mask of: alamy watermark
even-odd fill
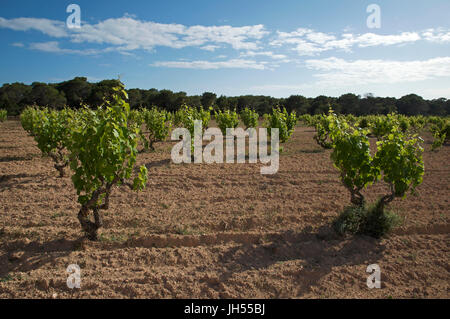
[[[257,163],[258,156],[260,162],[270,166],[264,166],[260,168],[261,174],[276,174],[279,168],[279,128],[270,128],[271,147],[270,156],[268,153],[267,138],[268,132],[267,128],[259,128],[258,135],[255,128],[249,128],[245,130],[241,128],[227,128],[225,139],[225,163],[246,163],[246,139],[248,136],[249,146],[248,163]],[[202,136],[202,123],[199,119],[194,122],[194,136],[192,137],[190,131],[185,128],[176,128],[171,135],[172,140],[178,140],[182,136],[182,140],[173,147],[171,153],[172,161],[177,164],[182,163],[192,163],[192,157],[194,163],[224,163],[223,148],[223,134],[219,128],[207,128]],[[214,140],[207,145],[203,149],[202,144],[203,140],[211,140],[214,136]],[[235,154],[235,139],[236,141],[236,157]]]
[[[67,28],[72,29],[77,28],[81,28],[81,9],[79,5],[75,4],[71,4],[67,6],[66,11],[67,13],[71,13],[68,17],[66,21]]]
[[[381,288],[381,273],[380,268],[378,264],[372,264],[367,267],[366,271],[367,273],[371,273],[371,275],[367,277],[367,281],[366,282],[369,289],[377,288]]]
[[[81,287],[81,271],[80,267],[76,264],[71,264],[67,267],[66,272],[70,274],[67,279],[67,287],[71,289],[77,288],[80,289]]]
[[[381,28],[381,9],[379,5],[375,4],[369,4],[371,5],[367,6],[366,11],[367,13],[371,13],[367,18],[366,23],[367,27],[371,29],[376,28],[378,29]]]

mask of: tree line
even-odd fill
[[[407,115],[432,115],[443,116],[450,115],[450,100],[445,98],[427,100],[416,94],[408,94],[398,99],[391,97],[376,97],[371,94],[361,96],[350,93],[344,94],[339,97],[330,97],[322,95],[312,98],[299,95],[292,95],[287,98],[276,98],[269,96],[256,95],[230,96],[219,96],[211,92],[206,92],[201,95],[187,95],[186,91],[174,92],[170,90],[144,89],[133,88],[127,90],[131,109],[148,108],[154,106],[173,112],[178,110],[184,104],[195,107],[202,106],[206,108],[213,106],[221,110],[231,109],[239,112],[247,107],[256,110],[260,115],[270,113],[274,106],[279,105],[286,108],[288,112],[295,111],[299,114],[326,114],[331,105],[337,114],[367,115],[374,114],[387,114],[391,112],[396,112]],[[76,77],[71,80],[58,83],[47,83],[35,82],[30,85],[20,83],[4,84],[0,89],[0,109],[6,109],[9,115],[19,115],[26,106],[31,105],[45,106],[56,109],[61,109],[66,106],[77,109],[84,105],[88,105],[95,108],[103,103],[105,98],[109,97],[114,93],[113,88],[120,84],[118,79],[106,80],[95,83],[88,82],[86,77]]]

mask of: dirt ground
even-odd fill
[[[404,221],[391,235],[379,240],[363,236],[338,237],[330,227],[331,222],[350,201],[350,196],[341,184],[329,157],[330,151],[324,151],[313,141],[313,128],[297,127],[293,137],[284,146],[278,173],[274,175],[260,175],[261,164],[175,164],[170,161],[170,151],[174,143],[159,143],[155,152],[139,154],[138,165],[145,164],[149,170],[149,180],[146,190],[137,193],[123,187],[113,192],[99,240],[95,243],[82,240],[81,228],[77,218],[79,207],[70,176],[60,179],[49,158],[42,157],[32,137],[28,137],[18,121],[9,120],[0,125],[0,298],[449,298],[450,269],[449,265],[450,221],[450,149],[447,145],[438,152],[430,152],[430,136],[426,133],[424,158],[426,173],[416,196],[409,195],[405,200],[397,199],[390,206]],[[381,289],[368,289],[366,267],[371,264],[378,264],[381,271]],[[68,289],[66,282],[69,275],[65,270],[72,263],[81,267],[81,289]],[[364,192],[370,202],[387,190],[386,185],[379,183]]]

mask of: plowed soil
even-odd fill
[[[42,157],[32,137],[28,136],[18,121],[10,120],[0,125],[0,298],[449,298],[450,269],[449,262],[450,224],[450,148],[446,145],[438,152],[430,152],[431,135],[424,133],[424,158],[426,174],[415,196],[409,194],[405,200],[395,199],[390,208],[402,217],[403,223],[389,235],[379,240],[364,236],[339,237],[329,225],[350,201],[349,194],[339,181],[337,170],[332,165],[328,150],[324,151],[313,141],[314,129],[299,126],[292,137],[284,146],[278,173],[274,175],[260,175],[260,164],[174,164],[169,157],[173,142],[158,143],[155,152],[139,154],[138,165],[145,164],[149,170],[149,180],[146,190],[137,193],[123,187],[113,192],[98,243],[83,240],[77,216],[79,205],[70,177],[59,178],[49,158]],[[371,264],[378,264],[381,271],[381,289],[368,289],[366,267]],[[81,269],[81,289],[68,289],[66,282],[69,275],[66,271],[69,264],[77,264]],[[373,201],[387,191],[386,185],[379,183],[365,191],[368,200]]]

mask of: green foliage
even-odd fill
[[[289,114],[284,107],[282,111],[279,106],[272,109],[272,114],[264,114],[265,122],[265,126],[268,130],[269,136],[271,133],[271,128],[279,128],[279,139],[281,143],[285,143],[290,137],[293,133],[297,120],[296,112],[294,111]]]
[[[370,128],[371,126],[371,133],[378,139],[380,139],[391,131],[394,125],[398,123],[395,117],[395,114],[388,114],[388,116],[379,116],[375,117],[371,123]]]
[[[215,93],[208,92],[204,92],[201,97],[201,104],[204,108],[208,109],[213,106],[214,102],[215,104],[216,98],[217,98]]]
[[[42,118],[43,114],[36,106],[31,107],[30,105],[29,107],[25,108],[23,112],[21,113],[20,118],[22,126],[29,134],[29,135],[34,136],[38,127],[38,125],[42,122]]]
[[[240,116],[246,128],[246,129],[251,128],[255,128],[258,126],[259,114],[255,111],[247,107],[241,111]]]
[[[398,116],[399,127],[401,131],[405,133],[406,132],[410,129],[410,122],[408,118],[404,116]]]
[[[388,196],[399,197],[405,197],[406,192],[409,190],[414,193],[415,188],[422,183],[424,172],[424,164],[422,158],[423,148],[418,144],[423,141],[420,137],[415,136],[409,137],[402,133],[398,126],[395,126],[388,135],[381,140],[377,142],[377,151],[373,160],[373,166],[383,173],[383,179],[391,188],[392,193]],[[391,200],[394,199],[386,198]]]
[[[59,91],[54,87],[45,83],[36,82],[32,84],[32,88],[28,98],[39,106],[43,106],[57,109],[61,109],[65,106],[67,101],[64,93]]]
[[[422,116],[413,116],[408,118],[409,120],[410,127],[414,132],[418,133],[426,124],[426,118]]]
[[[146,166],[141,166],[138,175],[130,185],[126,180],[131,178],[136,162],[138,135],[140,131],[136,124],[129,123],[130,107],[121,96],[127,97],[126,93],[121,87],[116,89],[111,102],[107,102],[105,106],[96,111],[84,109],[80,112],[79,120],[73,128],[72,137],[68,147],[70,154],[70,167],[74,172],[72,179],[78,195],[78,201],[82,206],[78,217],[83,229],[90,239],[97,239],[97,229],[102,226],[99,210],[109,208],[109,197],[113,186],[126,185],[135,190],[140,190],[145,187],[147,180],[147,170]],[[94,214],[94,223],[88,220],[88,213],[91,209]]]
[[[367,119],[368,118],[362,117],[358,123],[358,127],[362,129],[365,129],[369,128],[369,120]]]
[[[79,196],[78,200],[82,205],[86,204],[95,192],[108,184],[115,184],[120,185],[125,179],[130,178],[136,161],[138,127],[134,125],[128,126],[129,106],[117,93],[112,103],[96,111],[86,109],[82,110],[80,115],[81,121],[77,126],[73,128],[72,137],[69,144],[71,167],[75,173],[72,177],[73,182]],[[146,183],[138,183],[138,189],[143,189]],[[94,206],[98,203],[90,203]]]
[[[73,122],[74,112],[68,109],[65,109],[61,111],[50,110],[45,108],[46,109],[41,110],[40,122],[36,124],[34,130],[36,134],[35,139],[38,144],[38,148],[45,154],[48,154],[56,150],[62,149],[66,147],[70,140],[71,124]]]
[[[143,114],[144,110],[140,109],[142,110],[131,110],[128,119],[130,124],[134,124],[138,126],[140,128],[143,123],[144,123]]]
[[[185,115],[185,111],[184,107],[179,109],[174,113],[173,114],[173,125],[176,127],[181,127],[183,124],[183,119]]]
[[[175,116],[177,124],[178,122],[183,127],[188,129],[193,138],[194,132],[194,121],[199,119],[202,123],[202,133],[208,128],[210,119],[210,109],[204,111],[203,107],[197,108],[190,107],[184,104],[181,109],[177,111]]]
[[[387,134],[377,142],[377,151],[372,159],[370,152],[370,146],[366,131],[356,128],[349,128],[348,124],[334,120],[330,125],[330,134],[333,145],[332,160],[341,173],[342,183],[350,190],[352,197],[352,202],[357,205],[361,205],[365,202],[359,191],[381,178],[391,187],[391,193],[383,197],[382,201],[386,204],[396,197],[404,197],[407,190],[413,191],[421,183],[424,172],[424,166],[422,158],[423,148],[418,144],[423,140],[416,136],[406,136],[400,129],[398,125],[394,125]]]
[[[356,124],[358,120],[357,117],[352,114],[348,114],[345,116],[345,120],[351,125],[355,125]]]
[[[431,100],[425,100],[415,95],[408,95],[399,99],[388,97],[376,97],[370,94],[362,97],[352,94],[344,94],[339,97],[318,96],[310,99],[300,95],[292,95],[287,98],[276,98],[268,96],[255,96],[251,95],[239,96],[223,96],[218,97],[212,92],[206,92],[201,95],[188,96],[185,92],[173,92],[169,90],[158,90],[153,88],[147,90],[135,88],[128,90],[130,108],[135,109],[140,108],[146,105],[154,105],[161,109],[172,112],[178,110],[184,103],[196,107],[202,105],[206,109],[212,106],[216,106],[220,109],[235,109],[240,110],[246,107],[256,110],[259,114],[270,113],[273,105],[284,105],[288,111],[294,110],[299,114],[322,114],[327,112],[329,105],[334,105],[337,112],[342,114],[365,115],[385,114],[394,111],[408,115],[435,115],[444,116],[450,114],[450,100],[443,98]],[[0,108],[7,110],[9,115],[18,115],[28,105],[35,104],[59,109],[65,106],[77,109],[86,104],[93,108],[97,107],[103,104],[105,96],[109,98],[114,91],[112,88],[117,86],[120,81],[116,79],[105,80],[94,83],[88,82],[86,77],[77,77],[73,79],[58,83],[41,83],[35,82],[29,86],[22,83],[6,83],[0,87]],[[347,120],[352,125],[350,116]]]
[[[417,186],[421,184],[424,171],[424,164],[422,158],[423,149],[419,143],[423,140],[415,135],[409,136],[401,131],[399,123],[388,117],[392,126],[386,135],[382,136],[377,143],[377,152],[372,156],[370,150],[370,145],[367,131],[360,128],[351,126],[343,118],[339,118],[331,112],[326,118],[329,131],[329,138],[333,149],[331,156],[334,165],[340,172],[341,181],[351,194],[351,203],[360,208],[353,210],[355,216],[351,216],[352,213],[345,213],[345,222],[339,226],[352,230],[354,225],[365,224],[361,229],[366,233],[377,236],[387,229],[383,226],[388,220],[385,214],[385,206],[397,197],[405,197],[408,190],[414,192]],[[362,189],[381,179],[390,186],[390,192],[378,200],[375,210],[366,210],[364,197],[361,193]],[[380,231],[366,230],[369,226]],[[362,217],[365,222],[360,222]],[[350,225],[347,228],[346,223]]]
[[[212,108],[207,109],[209,110],[204,110],[203,107],[197,108],[190,107],[186,105],[184,105],[175,113],[174,120],[177,124],[177,126],[183,127],[189,130],[191,137],[191,154],[195,153],[194,152],[194,125],[196,120],[200,120],[202,123],[202,135],[208,127],[210,119],[210,111]]]
[[[145,148],[148,149],[154,150],[154,143],[164,141],[169,134],[172,127],[172,114],[164,110],[159,111],[155,106],[151,109],[146,109],[142,110],[142,120],[145,125],[146,130],[148,131],[147,136],[141,131],[140,135],[144,142]]]
[[[343,184],[349,191],[351,195],[351,202],[355,205],[360,206],[364,204],[364,198],[360,192],[364,188],[373,183],[377,179],[379,172],[376,168],[372,167],[372,158],[370,152],[370,144],[367,136],[367,132],[358,128],[350,128],[346,122],[337,118],[335,114],[331,114],[327,117],[332,118],[329,122],[331,145],[332,143],[333,151],[331,154],[331,158],[335,167],[340,171],[340,177]]]
[[[1,109],[0,110],[0,122],[2,122],[6,120],[7,118],[7,110]]]
[[[432,124],[430,128],[430,130],[433,135],[434,139],[432,145],[432,150],[438,150],[445,143],[450,139],[450,121],[447,119],[442,118],[432,119]]]
[[[236,128],[239,124],[239,119],[238,115],[235,111],[225,110],[227,111],[222,111],[218,110],[220,111],[215,111],[215,118],[219,127],[225,137],[226,133],[226,129],[229,128]]]
[[[313,120],[313,116],[312,116],[309,114],[304,114],[299,117],[299,121],[301,121],[304,125],[309,126],[316,126],[313,124],[315,124]]]
[[[332,149],[332,142],[329,135],[331,129],[330,125],[338,119],[333,113],[331,107],[327,116],[323,115],[317,115],[312,121],[316,129],[316,133],[313,138],[318,144],[325,149]]]
[[[72,126],[75,120],[75,112],[69,109],[64,109],[60,111],[45,109],[41,110],[35,110],[35,112],[39,112],[39,122],[35,123],[33,127],[34,137],[38,147],[42,153],[52,158],[54,162],[54,167],[60,172],[60,177],[64,177],[64,169],[68,164],[68,158],[66,150],[68,144],[70,143]]]

